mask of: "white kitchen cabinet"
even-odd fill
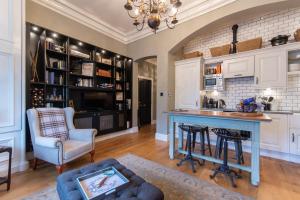
[[[272,122],[262,122],[261,125],[261,135],[260,139],[261,139],[260,145],[261,149],[271,150],[274,151],[286,153],[289,153],[289,146],[288,125],[288,116],[284,114],[267,114],[272,118]]]
[[[175,108],[178,109],[199,109],[200,107],[200,90],[203,80],[201,72],[202,59],[200,58],[193,58],[191,59],[183,60],[175,62]]]
[[[290,129],[290,152],[291,154],[300,155],[300,129]]]
[[[254,76],[254,67],[255,69],[254,62],[254,56],[248,56],[246,57],[242,57],[233,59],[225,60],[223,62],[222,67],[222,71],[224,78],[230,78],[245,77]]]
[[[287,60],[286,51],[282,50],[278,51],[271,50],[273,51],[268,51],[264,53],[258,54],[255,57],[255,69],[256,83],[259,88],[263,88],[286,87],[287,81]]]

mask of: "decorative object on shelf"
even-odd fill
[[[97,52],[95,55],[95,61],[101,63],[101,58],[102,60],[101,54]]]
[[[184,60],[185,59],[189,59],[192,58],[199,57],[203,56],[203,53],[198,51],[194,51],[196,52],[187,53],[183,55]]]
[[[227,44],[222,46],[210,48],[210,50],[212,57],[215,57],[224,55],[228,55],[230,53],[231,45],[229,44]]]
[[[166,0],[145,0],[147,1],[139,0],[128,0],[124,7],[127,11],[129,16],[134,19],[134,24],[139,32],[144,28],[144,24],[147,22],[149,27],[156,33],[160,25],[161,21],[165,21],[166,24],[169,29],[173,29],[178,22],[177,17],[178,9],[182,4],[180,0],[170,0],[170,3],[167,3]]]
[[[279,35],[277,36],[272,38],[270,41],[272,45],[273,46],[277,46],[286,44],[288,42],[288,38],[292,35]]]
[[[68,102],[69,107],[75,108],[74,107],[74,103],[73,99],[70,99]]]
[[[240,27],[236,24],[232,26],[233,35],[233,39],[230,53],[232,54],[237,53],[236,44],[238,43],[237,39],[237,35],[238,27]]]
[[[31,66],[32,72],[32,77],[31,82],[39,82],[39,79],[37,71],[37,61],[39,53],[40,45],[41,41],[39,40],[38,42],[36,51],[34,57],[31,51],[30,52],[31,64],[32,62]]]
[[[65,53],[65,47],[57,44],[53,42],[53,39],[51,38],[46,38],[45,43],[45,45],[46,49],[54,51],[61,53]]]
[[[122,61],[118,60],[116,62],[116,67],[121,68],[122,66]]]
[[[116,100],[119,101],[123,101],[123,92],[117,92],[116,95]]]
[[[295,33],[294,34],[295,41],[299,42],[300,40],[300,29],[297,29]]]
[[[258,37],[258,38],[248,40],[240,42],[239,41],[236,45],[237,48],[237,52],[241,52],[248,51],[252,50],[259,49],[262,47],[262,37]]]
[[[32,107],[36,108],[38,107],[42,107],[46,106],[44,104],[44,89],[42,88],[33,88],[31,91],[31,101]]]
[[[91,77],[93,76],[94,68],[94,63],[83,63],[82,66],[82,72],[81,74],[85,76],[91,76]]]

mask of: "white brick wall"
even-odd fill
[[[272,38],[280,34],[293,34],[300,26],[300,8],[292,8],[294,9],[289,9],[267,13],[266,14],[257,16],[253,18],[250,18],[242,23],[239,23],[238,36],[238,41],[242,41],[259,37],[263,37],[263,46],[271,45],[268,41]],[[232,24],[227,24],[223,26],[218,28],[211,32],[197,36],[186,44],[184,47],[184,52],[186,53],[195,51],[199,51],[204,53],[205,58],[211,57],[210,53],[209,48],[231,43],[232,41]]]
[[[235,108],[241,99],[256,96],[273,96],[278,103],[278,110],[300,111],[300,76],[288,77],[288,87],[284,89],[278,89],[264,90],[256,89],[254,83],[254,77],[227,79],[226,82],[226,91],[217,93],[217,95],[212,93],[207,93],[207,95],[216,98],[225,100],[227,104],[227,108]],[[251,18],[239,24],[238,35],[238,40],[241,41],[261,36],[263,39],[263,46],[267,46],[271,44],[268,42],[271,38],[280,34],[289,34],[293,35],[296,29],[300,28],[300,8],[293,8],[280,11],[271,12]],[[184,52],[202,51],[205,58],[211,57],[209,50],[209,48],[231,43],[232,39],[232,29],[231,31],[232,24],[228,25],[225,25],[211,32],[197,36],[186,44],[184,47]]]
[[[240,100],[243,99],[256,96],[256,97],[261,96],[273,96],[275,100],[278,104],[278,110],[291,111],[300,111],[300,76],[294,76],[288,78],[288,87],[283,89],[275,89],[267,90],[257,89],[254,84],[254,78],[250,77],[230,79],[226,79],[225,84],[226,90],[222,92],[214,93],[207,92],[206,95],[213,98],[220,99],[224,99],[227,105],[227,108],[231,109],[235,109]]]

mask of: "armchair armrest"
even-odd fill
[[[73,130],[69,130],[69,136],[71,140],[89,141],[90,141],[94,143],[94,139],[97,133],[97,130],[95,129],[71,129]]]
[[[35,140],[35,144],[43,147],[54,148],[59,148],[62,144],[62,143],[59,138],[45,137],[36,137]]]

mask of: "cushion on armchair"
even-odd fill
[[[38,115],[40,123],[41,136],[46,137],[50,137],[59,138],[63,141],[67,140],[69,137],[68,130],[66,125],[65,114],[63,109],[57,108],[37,108]]]

